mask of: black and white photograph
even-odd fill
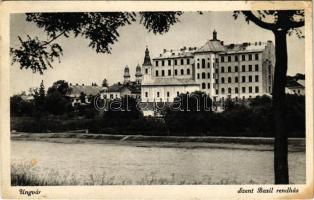
[[[305,9],[255,9],[216,10],[204,9],[192,11],[181,10],[135,11],[73,11],[25,12],[9,13],[9,53],[8,74],[9,78],[8,90],[10,154],[9,179],[11,187],[19,188],[17,193],[25,197],[35,198],[41,191],[23,189],[24,186],[143,186],[149,185],[188,186],[238,185],[237,193],[292,194],[301,192],[293,185],[305,185],[314,179],[307,180],[307,133],[307,111],[308,80],[312,80],[312,74],[306,73],[306,40],[312,32],[305,32]],[[282,190],[262,185],[286,185]],[[259,185],[262,187],[252,189],[251,185]]]

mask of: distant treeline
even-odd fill
[[[197,108],[196,99],[186,94],[182,94],[177,98],[181,99],[180,111],[166,109],[163,113],[163,118],[144,117],[140,110],[136,109],[136,100],[132,98],[128,98],[128,105],[129,111],[115,111],[110,109],[101,113],[97,111],[91,106],[86,106],[80,110],[73,111],[72,108],[61,114],[32,115],[30,114],[15,113],[16,107],[12,109],[12,106],[17,106],[15,101],[11,103],[11,115],[16,117],[11,117],[11,129],[21,132],[62,132],[83,129],[89,129],[91,133],[120,134],[162,135],[185,136],[247,136],[274,137],[274,123],[271,98],[267,96],[253,98],[244,103],[229,101],[225,101],[225,111],[218,113],[206,109],[204,105],[211,107],[212,102],[210,98],[203,93],[195,91],[194,96],[198,96],[202,101]],[[305,133],[305,96],[287,95],[286,98],[287,102],[286,106],[287,128],[290,137],[304,137]]]

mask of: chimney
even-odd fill
[[[217,40],[217,33],[214,29],[213,34],[213,40]]]
[[[165,49],[163,49],[163,53],[166,53],[167,50]]]
[[[72,83],[68,84],[71,86],[72,86]]]
[[[78,83],[74,84],[77,86],[78,86]]]
[[[259,41],[259,45],[261,45],[261,41]]]
[[[220,45],[224,45],[224,42],[223,41],[219,42],[222,44]]]
[[[81,85],[84,86],[84,83]]]

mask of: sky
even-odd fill
[[[180,21],[172,26],[168,32],[162,35],[156,35],[146,29],[139,21],[127,26],[122,27],[118,31],[120,35],[117,42],[111,46],[112,48],[111,54],[96,53],[94,49],[88,47],[89,41],[81,37],[75,38],[70,38],[60,37],[55,41],[63,47],[63,53],[60,64],[57,60],[53,64],[53,69],[49,68],[44,74],[34,73],[30,70],[20,69],[18,63],[13,64],[10,69],[10,91],[11,95],[26,91],[30,88],[38,87],[43,79],[46,89],[52,85],[52,83],[58,80],[65,80],[69,83],[91,85],[92,81],[100,85],[105,77],[110,85],[114,83],[123,81],[123,71],[125,66],[128,65],[130,69],[131,79],[135,79],[134,75],[136,66],[143,63],[145,49],[147,45],[150,51],[151,58],[156,57],[165,49],[178,49],[184,46],[190,47],[200,47],[208,40],[212,38],[212,32],[216,29],[218,39],[223,40],[225,44],[236,43],[274,40],[272,32],[263,29],[257,26],[253,23],[247,23],[242,16],[235,21],[231,12],[207,12],[202,15],[194,12],[186,12],[180,16]],[[46,33],[37,27],[34,23],[26,22],[24,14],[11,14],[10,27],[10,47],[19,47],[18,35],[25,39],[28,35],[46,40],[47,38]],[[305,45],[304,39],[300,39],[294,34],[287,38],[288,52],[288,75],[293,75],[297,73],[304,73],[305,69],[304,47]]]

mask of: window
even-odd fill
[[[246,80],[245,76],[242,76],[242,82],[244,83]]]
[[[224,83],[225,81],[224,77],[221,78],[221,83]]]
[[[168,66],[171,66],[171,60],[168,60]]]
[[[175,58],[174,63],[174,65],[177,65],[177,60]]]
[[[249,59],[251,62],[252,58],[252,54],[249,54]]]
[[[164,60],[162,60],[162,66],[164,66]]]
[[[228,62],[231,62],[231,56],[228,56]]]
[[[250,85],[249,89],[249,93],[252,93],[252,87]]]
[[[187,62],[188,66],[190,63],[190,59],[188,57]]]
[[[210,63],[208,61],[207,66],[207,68],[210,68]]]
[[[228,77],[228,83],[231,83],[231,77]]]
[[[157,59],[155,62],[156,64],[154,65],[158,66],[159,63]]]
[[[197,64],[197,68],[199,69],[200,68],[200,64],[198,62]]]
[[[259,76],[257,74],[255,77],[255,82],[259,82]]]
[[[221,62],[224,62],[224,56],[221,56]]]
[[[200,79],[200,74],[198,72],[197,77],[197,79]]]
[[[245,72],[245,65],[242,65],[242,72]]]
[[[225,93],[225,89],[223,88],[221,88],[221,93],[224,94]]]
[[[238,94],[239,90],[238,92],[238,87],[235,87],[235,93]]]
[[[206,84],[204,83],[202,83],[202,89],[206,89]]]
[[[242,93],[245,93],[246,92],[246,88],[244,87],[242,87]]]
[[[190,75],[190,69],[187,69],[187,74]]]
[[[228,67],[228,72],[231,72],[231,66]]]
[[[238,55],[235,55],[235,61],[238,61]]]
[[[161,72],[163,77],[164,75],[165,77],[165,71],[163,69]]]
[[[158,70],[156,70],[155,74],[156,72],[156,77],[160,76],[159,75]]]
[[[210,79],[210,73],[207,73],[207,78]]]
[[[255,71],[259,71],[259,65],[257,63],[255,66]]]
[[[167,97],[170,97],[170,92],[167,92]]]
[[[204,71],[202,74],[202,79],[205,79],[206,77],[206,75]]]
[[[158,91],[157,93],[157,97],[160,97],[160,93]]]
[[[238,77],[235,77],[235,83],[238,83]]]
[[[210,89],[210,83],[208,83],[207,86],[208,89]]]
[[[177,70],[176,68],[174,72],[175,74],[176,76],[177,74]]]
[[[249,82],[252,82],[252,76],[247,77],[249,78]]]
[[[221,67],[221,73],[224,73],[224,67]]]
[[[181,69],[181,75],[184,75],[184,71],[185,70]]]
[[[205,59],[202,59],[202,68],[205,68]]]
[[[258,60],[259,58],[259,54],[255,54],[255,60]]]
[[[184,59],[181,59],[181,65],[184,65]]]
[[[255,93],[259,93],[259,87],[257,85],[255,88]]]
[[[252,69],[252,65],[249,65],[249,70],[251,73]]]
[[[168,76],[171,76],[171,70],[168,70]]]
[[[217,94],[220,92],[217,90],[214,92]]]
[[[245,55],[242,55],[242,61],[245,61]]]
[[[215,69],[215,73],[219,73],[219,70],[217,69]]]
[[[231,94],[231,88],[228,88],[228,93]]]
[[[235,72],[238,72],[238,66],[235,66]]]
[[[145,92],[145,97],[148,97],[148,92]]]
[[[146,67],[145,72],[145,74],[148,74],[148,69]]]

